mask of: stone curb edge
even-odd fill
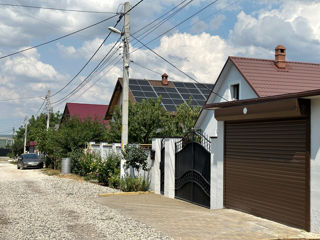
[[[149,194],[154,192],[151,191],[139,191],[135,192],[121,192],[105,193],[99,193],[98,196],[101,197],[119,196],[130,196],[134,195]]]

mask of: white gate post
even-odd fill
[[[161,152],[161,143],[162,139],[160,138],[153,138],[152,141],[152,150],[156,152],[155,153],[154,160],[152,160],[152,164],[150,172],[151,177],[150,181],[150,189],[156,193],[156,194],[160,194],[160,170]]]
[[[173,198],[175,197],[175,147],[175,143],[182,139],[179,138],[168,138],[164,140],[165,148],[165,160],[164,185],[164,194],[166,197]]]
[[[213,209],[221,209],[224,207],[223,204],[223,176],[224,146],[224,122],[218,121],[218,123],[217,138],[212,138],[211,141],[212,141],[211,146],[211,177],[210,182],[211,180],[210,187],[210,208]]]

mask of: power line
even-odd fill
[[[191,76],[180,69],[172,63],[170,62],[166,59],[150,48],[145,44],[138,39],[133,35],[130,35],[150,51],[166,62],[180,72],[192,80],[199,84],[200,84],[205,87],[213,93],[222,99],[229,101],[222,96],[208,88],[206,85],[201,83]]]
[[[87,81],[88,78],[92,76],[95,72],[103,63],[113,49],[120,40],[121,39],[121,35],[120,37],[113,47],[109,50],[109,51],[105,56],[98,64],[90,73],[78,86],[67,95],[61,99],[54,102],[51,104],[58,104],[60,102],[65,100],[69,98],[78,91],[82,88],[82,84]],[[121,16],[123,16],[131,11],[136,7],[142,2],[145,0],[141,0],[138,2],[126,12],[120,15]]]
[[[189,20],[206,9],[217,2],[218,1],[220,0],[216,0],[208,4],[190,16],[177,24],[169,29],[146,43],[146,45],[150,44],[152,42],[161,37],[167,33],[171,31],[182,24]],[[144,46],[140,46],[140,47],[131,52],[132,53],[138,50],[139,49],[140,49]]]
[[[36,113],[36,117],[40,111],[44,105],[44,104],[46,100],[47,99],[44,99],[41,106],[40,107]]]
[[[29,50],[43,46],[51,43],[57,41],[75,34],[88,29],[95,26],[107,21],[117,16],[118,15],[114,15],[114,16],[109,17],[98,22],[83,28],[73,32],[67,34],[57,38],[51,40],[37,45],[35,45],[31,47],[26,48],[16,52],[8,54],[8,55],[1,56],[0,59],[1,59],[18,54]]]
[[[52,97],[56,95],[65,89],[70,83],[74,81],[75,78],[79,76],[79,75],[90,62],[94,57],[100,49],[104,44],[111,34],[111,32],[109,32],[105,38],[93,54],[88,60],[82,67],[74,77],[62,88],[52,95]],[[115,28],[121,20],[122,18],[122,16],[121,15],[114,26]]]
[[[95,72],[101,65],[108,56],[110,53],[114,48],[119,41],[120,41],[121,37],[121,35],[118,40],[108,52],[104,57],[98,64],[90,73],[80,84],[68,94],[64,97],[52,103],[52,104],[56,104],[57,103],[65,100],[69,98],[80,88],[84,82],[86,82]]]
[[[113,14],[117,14],[113,12],[97,11],[83,10],[73,9],[65,9],[61,8],[45,7],[36,6],[26,5],[14,4],[4,3],[0,3],[1,6],[18,7],[28,8],[39,9],[52,10],[59,11],[72,12],[89,13],[93,13],[106,14],[106,13]]]

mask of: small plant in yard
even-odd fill
[[[121,179],[121,185],[120,183],[121,188],[120,189],[125,192],[146,191],[148,190],[150,184],[148,180],[142,177],[132,177],[128,176],[126,177]]]
[[[96,174],[98,167],[102,161],[100,156],[98,154],[94,153],[85,153],[87,154],[82,154],[78,160],[77,165],[77,169],[75,169],[75,173],[81,175],[79,176],[84,176],[86,180],[94,179],[96,178]]]
[[[126,145],[124,151],[122,151],[123,156],[126,161],[125,166],[126,170],[127,169],[131,167],[138,172],[142,169],[142,170],[146,171],[148,170],[147,165],[147,155],[145,151],[139,147],[134,145]],[[135,176],[135,172],[133,172],[134,177]]]
[[[118,188],[119,187],[120,179],[119,181],[120,175],[120,164],[121,156],[118,154],[112,152],[108,154],[106,159],[101,161],[100,162],[97,168],[96,175],[96,177],[101,184],[109,186],[114,188]]]

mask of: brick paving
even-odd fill
[[[145,195],[103,197],[98,199],[98,203],[117,209],[123,214],[131,217],[152,227],[177,240],[210,239],[228,240],[247,239],[320,239],[320,235],[310,233],[271,221],[253,216],[245,213],[229,209],[211,210],[182,201],[174,199],[170,199],[157,194],[143,194]]]

